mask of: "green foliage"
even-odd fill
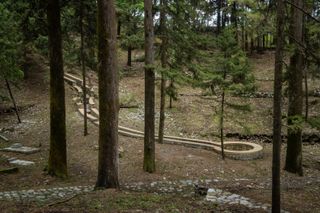
[[[299,131],[303,128],[304,120],[304,118],[303,117],[299,115],[294,115],[296,116],[290,116],[286,119],[288,119],[288,129],[289,129],[294,132]]]
[[[80,20],[81,8],[80,1],[67,1],[61,9],[61,24],[63,36],[64,47],[64,58],[67,63],[76,64],[80,64]],[[96,50],[97,38],[96,26],[97,24],[96,20],[97,14],[97,6],[95,1],[87,0],[82,0],[83,8],[82,14],[83,18],[82,22],[83,24],[84,46],[84,58],[86,66],[90,67],[92,70],[96,70],[97,64],[97,48]]]
[[[159,73],[166,79],[170,81],[169,85],[166,89],[166,94],[176,101],[178,97],[178,89],[177,85],[190,84],[194,73],[195,76],[199,69],[198,63],[203,59],[199,49],[207,49],[213,46],[210,40],[211,36],[198,33],[197,20],[199,18],[196,8],[201,5],[193,4],[196,2],[184,1],[168,1],[167,7],[162,8],[166,13],[166,21],[165,32],[161,32],[159,38],[163,43],[165,38],[166,46],[166,67],[165,69],[160,66],[155,70]]]
[[[198,76],[200,81],[196,82],[196,84],[204,88],[211,88],[213,92],[217,92],[223,90],[226,92],[238,94],[254,90],[255,88],[253,75],[250,70],[249,62],[244,52],[240,48],[237,43],[234,32],[232,28],[227,28],[218,36],[215,43],[217,50],[214,54],[214,59],[212,59],[210,64],[204,65],[200,71],[201,71]]]
[[[35,41],[41,36],[47,36],[47,24],[46,13],[47,1],[35,0],[17,0],[13,1],[5,0],[7,3],[7,7],[15,16],[15,21],[21,33],[23,51],[37,50],[41,53],[47,53],[47,45],[46,48],[35,46]]]
[[[143,16],[144,9],[144,5],[142,0],[117,0],[116,3],[118,16],[119,16],[118,20],[122,27],[121,37],[120,42],[121,40],[121,47],[126,49],[130,48],[133,49],[142,48],[144,43]]]
[[[320,116],[313,116],[315,117],[310,117],[308,120],[309,125],[313,128],[315,128],[319,130],[320,130]]]
[[[0,3],[0,78],[5,78],[10,80],[14,80],[23,77],[23,72],[19,69],[19,64],[21,53],[21,34],[19,30],[18,31],[18,26],[15,20],[16,18],[12,12],[8,10],[5,3]]]

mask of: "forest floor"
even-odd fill
[[[0,140],[0,149],[14,143],[20,143],[26,146],[40,147],[41,151],[34,154],[26,155],[0,152],[0,168],[9,168],[2,154],[20,159],[34,161],[35,165],[27,167],[20,167],[18,172],[13,174],[0,174],[0,192],[4,191],[36,189],[47,189],[57,187],[94,185],[97,171],[98,143],[98,128],[89,122],[89,130],[90,134],[83,138],[83,119],[78,113],[72,99],[76,94],[66,83],[67,134],[69,178],[65,180],[50,177],[43,171],[46,165],[49,148],[49,94],[48,86],[49,78],[48,67],[43,58],[35,55],[30,60],[29,76],[14,91],[23,122],[18,125],[13,111],[5,110],[11,106],[9,101],[0,105],[0,133],[10,139],[8,143]],[[264,147],[264,155],[262,159],[247,161],[240,161],[228,159],[223,161],[219,155],[210,151],[169,144],[156,144],[156,159],[157,171],[151,175],[142,171],[143,155],[143,140],[120,136],[119,140],[124,152],[120,159],[119,171],[121,185],[133,183],[151,183],[159,181],[196,180],[217,180],[209,186],[247,197],[261,203],[271,203],[271,171],[272,145],[258,140],[250,142],[258,143]],[[0,200],[1,212],[147,212],[259,212],[240,205],[219,205],[209,202],[205,202],[203,197],[193,196],[185,196],[181,194],[155,193],[149,190],[142,191],[128,190],[124,188],[120,191],[96,191],[83,194],[63,203],[48,207],[48,203],[30,202],[18,202]],[[218,124],[214,115],[219,104],[211,98],[203,95],[203,90],[182,86],[178,88],[180,97],[174,103],[172,109],[166,109],[166,134],[171,135],[217,140]],[[291,212],[320,212],[320,144],[303,144],[303,154],[304,176],[301,177],[281,171],[282,185],[282,208]],[[252,111],[248,113],[240,113],[231,109],[227,109],[226,126],[226,132],[255,133],[271,133],[272,127],[272,98],[250,98],[228,97],[227,100],[239,103],[250,103]],[[143,64],[134,62],[134,67],[123,72],[120,88],[123,103],[137,105],[137,108],[121,108],[120,113],[120,124],[128,127],[143,130]],[[272,92],[273,56],[272,52],[267,52],[263,55],[256,55],[251,57],[252,66],[256,77],[259,91]],[[320,98],[311,98],[310,116],[320,116]],[[284,164],[286,144],[282,144],[282,168]],[[306,124],[305,132],[320,132]],[[310,88],[315,88],[320,82],[310,81]],[[91,73],[94,85],[96,80],[95,74]],[[123,57],[120,57],[120,65],[124,64]],[[80,71],[65,68],[74,73]],[[285,110],[287,100],[283,103]],[[157,97],[159,92],[157,88]]]

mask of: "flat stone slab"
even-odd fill
[[[94,121],[98,121],[98,118],[88,113],[87,116],[88,119],[94,122]],[[81,109],[78,109],[81,115],[83,116],[84,114],[84,109],[80,108]]]
[[[35,164],[34,162],[30,161],[15,159],[8,162],[11,164],[21,166],[30,166]]]
[[[90,109],[92,110],[93,114],[96,114],[94,115],[99,116],[99,110],[95,108]]]
[[[22,146],[22,144],[18,143],[16,143],[12,145],[9,147],[5,147],[7,148],[0,149],[0,151],[12,152],[26,154],[32,154],[40,151],[40,148],[36,148],[32,147]]]
[[[82,94],[83,90],[82,92],[82,88],[76,85],[74,86],[73,86],[78,93]]]
[[[9,138],[8,140],[5,136],[1,135],[0,134],[0,139],[6,142],[10,141],[9,140]]]
[[[89,103],[90,105],[94,105],[95,104],[94,99],[95,98],[91,97],[89,99]]]

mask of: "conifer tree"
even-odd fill
[[[0,23],[1,27],[0,36],[0,80],[4,80],[11,100],[13,104],[16,115],[19,123],[21,123],[21,120],[19,114],[14,96],[10,85],[10,81],[14,81],[23,77],[23,73],[20,69],[19,64],[21,53],[22,52],[20,47],[21,35],[15,20],[15,16],[13,12],[8,9],[6,3],[0,3]],[[0,93],[0,98],[2,97]]]
[[[160,15],[160,34],[162,42],[161,43],[160,51],[161,63],[161,68],[166,70],[167,66],[167,47],[168,43],[167,32],[166,28],[167,28],[166,12],[167,8],[167,0],[160,0],[160,8],[161,6]],[[165,99],[166,93],[165,95],[166,85],[166,77],[163,71],[161,74],[160,96],[160,111],[159,126],[158,141],[159,143],[163,143],[164,132],[165,112]]]
[[[154,113],[155,107],[155,84],[154,61],[154,51],[153,47],[154,39],[154,30],[153,21],[152,4],[153,6],[152,0],[144,0],[144,17],[145,39],[145,112],[144,145],[144,160],[143,167],[144,171],[151,173],[155,172],[155,117]]]
[[[250,110],[249,105],[239,105],[230,103],[226,100],[227,94],[241,94],[255,89],[253,76],[250,71],[249,63],[245,54],[238,45],[237,42],[234,29],[231,26],[223,30],[216,40],[215,44],[218,51],[214,58],[214,67],[212,64],[203,66],[199,71],[198,80],[198,85],[204,88],[211,88],[220,98],[220,103],[219,122],[220,130],[221,152],[223,160],[224,158],[224,125],[225,109],[226,105],[238,110]]]
[[[66,135],[65,108],[64,72],[63,67],[62,44],[61,30],[60,15],[60,0],[49,0],[48,3],[47,13],[48,21],[49,48],[50,64],[50,149],[48,167],[48,174],[64,178],[67,177],[67,158]]]
[[[119,188],[118,173],[118,166],[119,162],[118,157],[118,114],[119,108],[118,81],[117,62],[116,39],[117,35],[116,26],[116,21],[115,4],[114,0],[98,0],[98,39],[99,61],[98,75],[99,81],[99,146],[98,169],[98,175],[96,185],[97,188]]]
[[[290,43],[295,46],[294,52],[290,59],[290,63],[288,71],[288,97],[289,101],[288,106],[288,132],[287,151],[285,169],[286,171],[303,175],[302,160],[302,125],[303,119],[302,115],[303,105],[303,93],[302,89],[303,69],[304,64],[303,57],[304,59],[303,53],[299,47],[299,43],[303,43],[303,18],[304,16],[302,11],[295,7],[291,7],[291,18],[289,34],[290,32]],[[303,0],[294,0],[293,3],[299,7],[299,8],[303,8]]]
[[[275,56],[274,81],[274,88],[273,111],[273,136],[272,169],[272,212],[277,213],[281,212],[281,206],[280,171],[281,156],[282,128],[282,74],[284,54],[285,36],[284,32],[285,24],[285,9],[284,0],[277,0],[277,16],[276,32],[277,40]]]

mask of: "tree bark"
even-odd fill
[[[59,0],[49,0],[48,3],[47,13],[48,21],[49,48],[50,64],[50,149],[48,165],[48,174],[64,178],[67,177],[67,163],[66,140],[65,106],[64,72],[63,67],[62,44],[61,30],[60,15],[60,9]]]
[[[272,213],[281,213],[281,200],[280,177],[280,164],[281,148],[282,136],[281,138],[282,116],[281,108],[282,102],[282,77],[284,46],[285,38],[284,34],[285,18],[285,13],[284,0],[277,0],[277,36],[277,40],[275,56],[274,83],[274,88],[273,111],[273,138],[272,177]]]
[[[290,36],[290,43],[296,46],[294,53],[290,58],[290,63],[288,73],[288,130],[287,151],[285,169],[286,171],[303,175],[302,162],[302,130],[301,125],[303,114],[302,116],[303,104],[303,92],[302,88],[303,74],[303,55],[301,51],[296,42],[303,43],[303,14],[300,10],[295,7],[291,7],[291,11]],[[299,7],[303,8],[303,0],[293,0],[294,4],[299,6]]]
[[[160,20],[160,31],[162,39],[161,48],[160,53],[161,51],[161,65],[163,69],[166,69],[167,65],[167,41],[166,20],[166,14],[167,0],[161,0],[160,3],[161,7]],[[160,111],[159,126],[158,141],[159,143],[163,143],[164,132],[165,114],[165,97],[166,81],[164,73],[161,73],[160,100]]]
[[[227,14],[226,7],[227,5],[226,0],[220,0],[222,1],[221,3],[224,8],[222,12],[222,19],[221,28],[224,29],[226,25],[227,19]]]
[[[220,123],[220,133],[221,149],[221,153],[223,161],[225,159],[224,146],[224,113],[225,97],[225,90],[223,87],[222,91],[221,100],[221,106]],[[226,77],[226,71],[225,69],[223,78],[225,81]]]
[[[11,89],[9,81],[5,78],[5,80],[6,86],[10,96],[11,100],[13,104],[14,108],[18,121],[18,123],[21,123],[21,121],[18,110],[13,94]]]
[[[309,91],[308,86],[308,64],[304,65],[306,66],[304,69],[304,78],[305,94],[305,121],[308,121],[309,113],[309,98],[308,89]]]
[[[222,4],[222,0],[218,0],[217,3],[217,29],[216,31],[218,36],[220,34],[221,30],[221,12]]]
[[[143,167],[144,171],[151,173],[155,172],[155,121],[154,117],[155,99],[155,77],[153,65],[154,65],[154,54],[153,50],[154,42],[154,37],[152,5],[152,0],[144,0],[144,17],[145,39],[145,125],[144,129],[145,133],[144,138],[144,162]]]
[[[88,135],[87,118],[87,101],[86,78],[86,70],[85,63],[84,46],[84,42],[83,23],[83,9],[84,11],[83,4],[83,0],[80,0],[80,24],[79,22],[80,27],[80,31],[81,43],[80,52],[82,71],[82,75],[83,83],[82,81],[83,98],[84,116],[84,136],[86,136]]]
[[[131,68],[132,64],[132,48],[133,47],[129,46],[127,52],[127,66],[130,66]]]
[[[238,26],[237,15],[237,4],[235,0],[232,5],[231,16],[231,24],[232,24],[234,28],[235,38],[238,44],[239,44]]]
[[[99,141],[98,174],[96,185],[96,188],[119,188],[118,173],[118,124],[119,102],[118,86],[119,84],[117,68],[116,41],[117,36],[116,21],[115,4],[114,0],[98,0],[98,47],[99,55],[98,53],[99,65],[98,69],[99,85],[99,134]]]
[[[121,34],[121,22],[122,21],[118,20],[117,25],[117,36],[119,37]]]
[[[253,54],[255,48],[254,43],[254,39],[253,34],[251,34],[250,41],[250,53]]]

